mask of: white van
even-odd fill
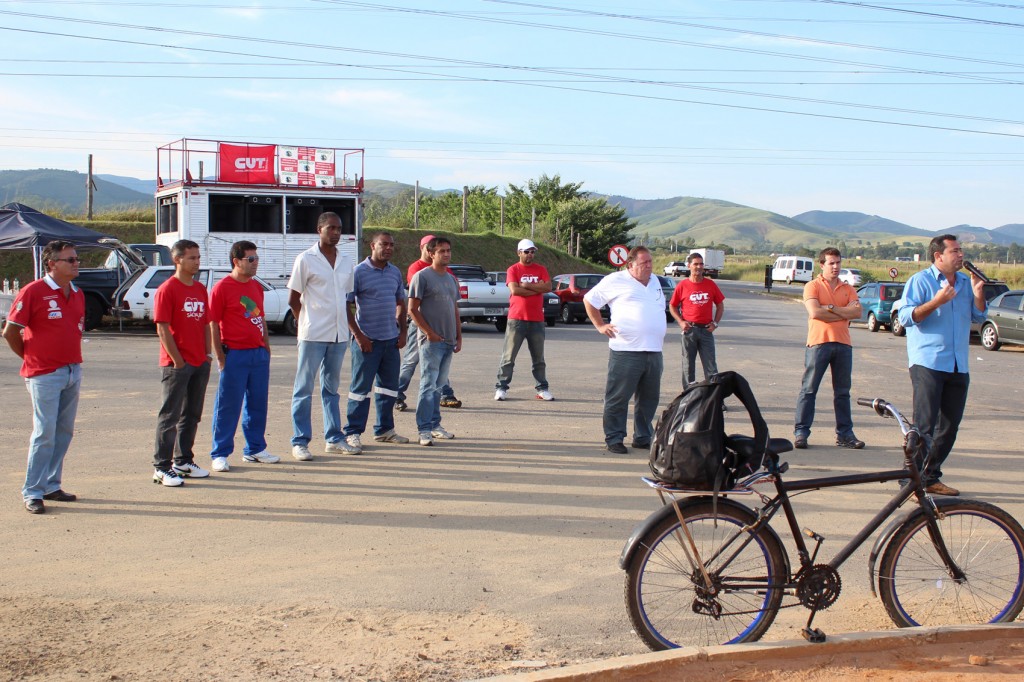
[[[789,284],[795,282],[809,282],[813,278],[814,264],[813,259],[809,257],[787,256],[781,256],[775,262],[772,271],[772,281],[783,281]]]

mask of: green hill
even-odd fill
[[[879,233],[889,235],[901,235],[931,238],[932,233],[918,228],[877,216],[856,212],[815,210],[799,214],[792,217],[796,221],[819,228],[838,232],[855,233],[859,236],[863,233]]]
[[[16,201],[43,211],[59,210],[64,212],[84,214],[86,209],[86,174],[73,171],[49,169],[30,170],[0,170],[0,205]],[[94,176],[96,187],[94,194],[94,212],[130,207],[152,207],[154,197]]]

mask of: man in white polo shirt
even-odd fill
[[[634,398],[634,422],[632,448],[649,449],[653,438],[653,424],[660,398],[660,382],[663,369],[662,349],[666,332],[665,299],[659,280],[652,275],[653,262],[649,249],[640,245],[629,251],[626,270],[607,275],[584,296],[584,305],[589,318],[599,333],[608,337],[610,350],[604,403],[603,426],[607,451],[616,454],[626,454],[627,416],[630,399]],[[612,322],[605,323],[599,311],[605,305],[609,305]]]
[[[298,461],[307,461],[313,458],[308,446],[312,438],[311,415],[312,392],[317,372],[320,378],[326,453],[358,454],[358,450],[346,444],[341,420],[339,387],[341,370],[350,335],[346,297],[353,289],[354,260],[337,249],[342,233],[342,221],[336,213],[326,212],[319,217],[317,228],[319,242],[296,258],[288,285],[290,292],[289,305],[298,324],[298,355],[292,402],[293,436],[292,441],[292,456]]]

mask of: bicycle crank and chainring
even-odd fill
[[[836,569],[828,565],[820,564],[811,566],[801,570],[797,577],[796,593],[801,605],[813,611],[824,610],[830,607],[838,598],[841,591],[841,579]]]

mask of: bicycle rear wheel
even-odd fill
[[[925,516],[917,515],[898,529],[886,547],[881,560],[878,581],[880,596],[890,617],[900,627],[1007,622],[1015,619],[1024,604],[1024,530],[1012,516],[996,506],[981,502],[964,500],[941,507],[944,517],[938,521],[942,537],[953,560],[966,575],[966,579],[958,582],[951,578],[932,541]]]
[[[630,619],[637,634],[653,651],[686,646],[702,646],[757,641],[774,621],[783,595],[782,585],[787,579],[785,553],[775,534],[763,528],[752,534],[741,529],[756,521],[755,514],[744,508],[718,503],[717,528],[711,502],[702,500],[682,505],[682,512],[697,549],[713,581],[713,588],[708,590],[701,571],[688,560],[688,543],[675,513],[667,517],[643,537],[626,570],[625,598]]]

